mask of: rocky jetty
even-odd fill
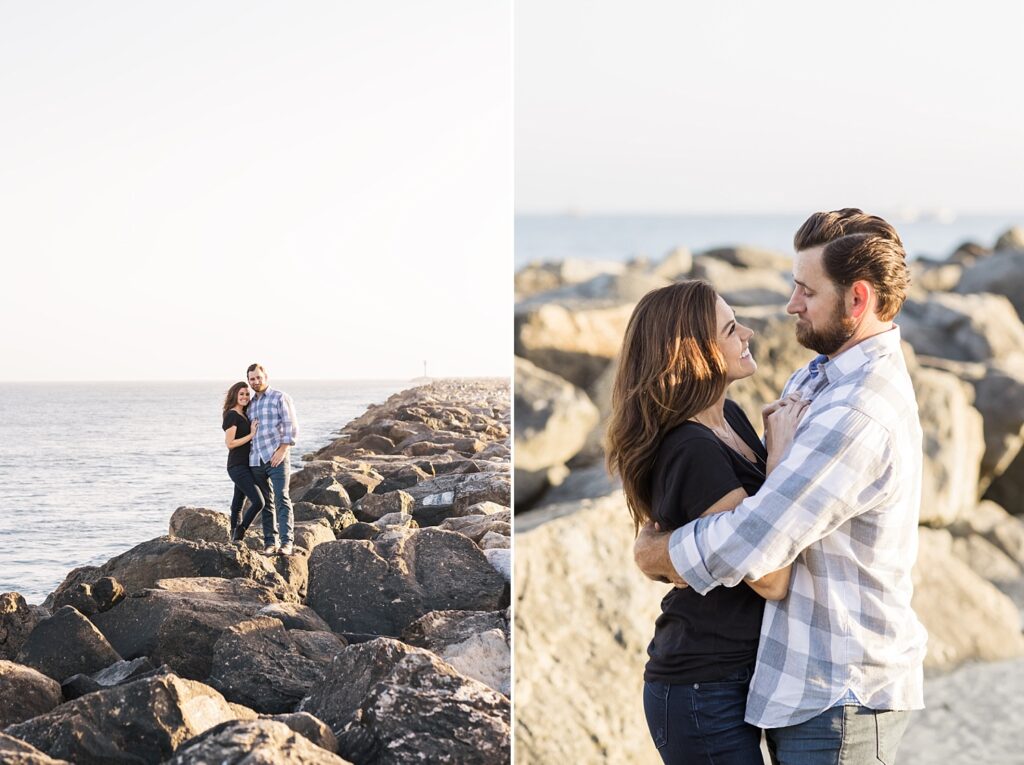
[[[784,310],[790,291],[790,257],[753,248],[736,246],[694,255],[682,247],[660,261],[602,264],[572,261],[524,267],[516,276],[515,352],[516,620],[516,718],[517,762],[659,762],[647,732],[641,705],[642,670],[664,586],[646,581],[632,564],[632,528],[620,488],[605,473],[601,446],[621,338],[635,302],[648,290],[688,277],[710,280],[756,333],[752,343],[758,374],[731,387],[730,392],[759,427],[761,404],[776,397],[791,373],[814,356],[795,341],[793,321]],[[932,676],[971,661],[1005,660],[1024,655],[1020,613],[1024,596],[1024,233],[1009,231],[991,248],[968,243],[943,262],[912,262],[913,291],[898,319],[918,400],[924,434],[924,484],[914,606],[930,634],[926,669]]]
[[[0,761],[32,763],[207,762],[355,763],[359,765],[418,762],[504,763],[510,760],[510,390],[506,380],[439,380],[395,395],[346,425],[331,444],[305,458],[306,466],[292,476],[290,488],[296,511],[295,555],[263,557],[258,532],[251,530],[243,545],[230,545],[225,511],[181,506],[169,518],[168,535],[141,543],[101,565],[75,568],[41,606],[27,604],[18,593],[0,593]]]

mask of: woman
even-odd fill
[[[748,348],[753,331],[737,322],[730,306],[704,281],[687,281],[649,292],[636,306],[627,328],[614,387],[606,453],[610,469],[620,475],[635,529],[654,521],[664,530],[677,528],[705,514],[729,510],[757,491],[787,449],[806,402],[786,400],[766,431],[767,451],[740,406],[724,397],[730,383],[753,375],[757,367]],[[759,729],[744,722],[746,697],[757,650],[765,599],[782,599],[788,588],[790,571],[788,567],[740,587],[718,588],[703,596],[688,588],[674,588],[664,597],[645,671],[644,707],[652,736],[665,763],[732,765],[762,764]]]
[[[256,485],[249,467],[251,441],[259,427],[257,421],[250,422],[245,413],[250,400],[250,392],[247,382],[236,382],[229,390],[225,398],[222,428],[225,432],[225,443],[228,449],[227,471],[235,487],[231,505],[230,523],[231,527],[231,541],[237,545],[241,543],[247,529],[257,515],[262,513],[265,503],[262,493]],[[245,497],[249,499],[250,506],[243,519],[241,512]]]

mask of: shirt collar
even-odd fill
[[[809,374],[814,377],[822,370],[825,374],[826,379],[834,381],[860,368],[873,359],[893,354],[901,350],[901,339],[900,328],[894,324],[892,328],[864,340],[831,359],[821,355],[812,360],[809,366]]]

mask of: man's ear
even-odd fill
[[[867,281],[863,280],[859,280],[854,282],[850,289],[850,317],[854,319],[859,319],[863,317],[868,310],[873,310],[873,306],[875,298],[874,287]]]

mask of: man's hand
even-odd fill
[[[281,444],[275,451],[271,458],[270,463],[271,467],[278,467],[287,457],[290,446],[286,444]]]
[[[654,522],[648,522],[641,529],[634,543],[634,560],[639,569],[649,578],[656,581],[671,583],[678,587],[687,587],[686,583],[679,575],[672,564],[668,550],[669,532],[661,532]]]

